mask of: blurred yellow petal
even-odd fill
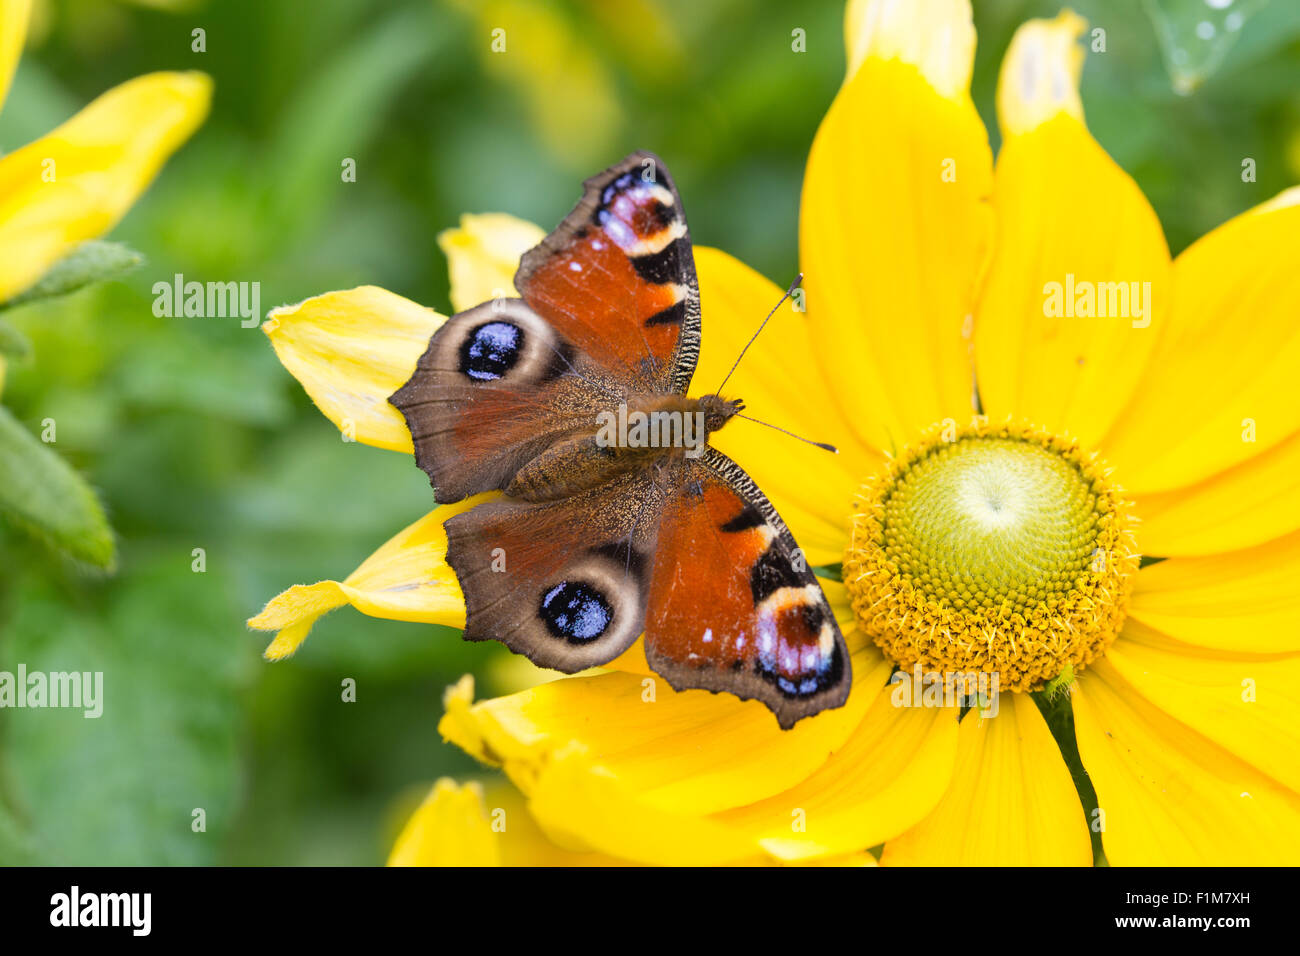
[[[1106,655],[1108,663],[1152,704],[1300,794],[1300,657],[1255,658],[1204,649],[1173,641],[1132,620]]]
[[[439,507],[392,538],[342,582],[328,580],[309,585],[295,585],[269,601],[264,610],[247,622],[252,629],[279,632],[263,654],[268,660],[278,660],[293,654],[321,615],[347,604],[370,616],[396,620],[436,623],[460,628],[464,627],[464,600],[457,579],[445,560],[447,543],[444,521],[495,496],[491,494],[476,496],[454,504]]]
[[[935,89],[947,98],[958,99],[968,95],[976,43],[970,0],[850,0],[846,8],[845,33],[848,67],[846,78],[851,78],[868,56],[885,60],[896,58],[917,67]]]
[[[448,692],[440,734],[478,759],[501,766],[532,801],[530,805],[548,833],[568,847],[666,864],[743,862],[761,849],[784,861],[837,860],[908,828],[941,798],[951,770],[958,731],[953,712],[944,721],[923,707],[898,713],[880,691],[892,666],[856,633],[850,636],[856,685],[847,704],[780,732],[762,705],[694,691],[677,694],[653,676],[625,673],[562,679],[507,697],[473,703],[473,681],[468,675]],[[806,808],[807,830],[791,829],[792,811]],[[709,847],[695,845],[705,839],[718,841]]]
[[[1081,55],[1075,40],[1084,22],[1068,12],[1054,21],[1031,21],[1018,30],[1003,65],[998,96],[1005,140],[998,158],[993,199],[997,217],[997,241],[975,321],[976,365],[983,408],[992,417],[1017,416],[1095,446],[1131,401],[1164,324],[1168,292],[1169,254],[1158,218],[1134,181],[1098,145],[1083,124],[1075,87]],[[1146,392],[1129,414],[1142,415]],[[1056,87],[1069,80],[1068,94]],[[1127,472],[1117,478],[1127,486]]]
[[[847,542],[847,520],[863,476],[880,466],[880,455],[862,443],[838,413],[826,377],[814,351],[807,314],[787,303],[774,315],[726,386],[727,395],[745,399],[746,413],[812,440],[836,444],[840,454],[832,454],[749,421],[735,420],[709,440],[746,469],[786,521],[811,566],[840,562]],[[714,248],[694,248],[701,289],[702,329],[701,351],[691,391],[698,396],[718,389],[763,319],[780,300],[783,290],[738,260]]]
[[[578,740],[551,740],[545,729],[532,725],[522,709],[538,691],[546,692],[551,684],[505,698],[473,704],[474,682],[468,674],[444,694],[446,712],[438,727],[442,736],[479,760],[502,765],[510,779],[529,797],[529,809],[549,838],[575,853],[596,850],[633,861],[686,865],[735,863],[761,855],[756,844],[699,815],[656,808],[630,790]],[[562,678],[555,685],[589,685],[598,681],[617,682],[628,676],[612,674],[594,678]],[[569,696],[574,719],[583,720],[581,692]],[[586,723],[597,725],[601,722],[587,713]],[[630,706],[655,707],[637,702]]]
[[[532,774],[527,790],[530,812],[547,833],[563,845],[575,849],[588,847],[633,861],[678,866],[713,865],[751,861],[759,856],[758,847],[749,839],[708,818],[687,812],[674,812],[649,805],[606,768],[600,765],[577,743],[548,754]]]
[[[1096,789],[1103,822],[1102,843],[1109,863],[1120,866],[1245,865],[1287,865],[1300,859],[1300,797],[1150,703],[1119,674],[1107,658],[1092,664],[1074,685],[1073,703],[1077,741],[1082,762]]]
[[[212,83],[204,73],[154,73],[128,81],[100,96],[67,122],[44,137],[0,159],[0,301],[5,301],[32,284],[77,244],[111,230],[141,194],[167,159],[194,131],[208,114]]]
[[[1300,533],[1296,533],[1251,549],[1202,557],[1171,558],[1139,570],[1130,603],[1131,617],[1180,641],[1204,647],[1251,653],[1274,653],[1300,650],[1300,549]]]
[[[810,775],[852,735],[890,670],[880,653],[857,640],[858,650],[853,655],[854,687],[847,704],[799,722],[791,731],[781,731],[770,711],[761,703],[699,690],[676,692],[659,677],[616,672],[557,680],[509,696],[485,700],[469,706],[449,696],[448,713],[439,728],[444,737],[473,755],[504,766],[515,777],[535,773],[555,750],[577,741],[592,763],[611,775],[644,807],[689,815],[702,815],[757,801],[787,789]]]
[[[1062,10],[1054,20],[1030,20],[1021,25],[1014,35],[1001,64],[997,94],[999,125],[1006,139],[1028,133],[1063,113],[1082,124],[1084,119],[1082,105],[1078,90],[1085,54],[1077,41],[1086,28],[1087,22],[1070,10]]]
[[[632,861],[604,854],[566,849],[547,837],[529,812],[525,800],[519,790],[503,780],[498,785],[486,787],[485,796],[490,813],[500,814],[501,828],[498,838],[503,866],[630,866]]]
[[[492,299],[518,296],[513,281],[521,256],[544,238],[546,231],[531,223],[500,212],[476,215],[462,215],[459,227],[445,230],[438,236],[439,245],[447,257],[450,276],[450,298],[454,310],[460,312]]]
[[[839,92],[814,140],[804,181],[800,225],[800,257],[805,276],[807,313],[818,357],[840,412],[866,445],[885,451],[900,449],[923,428],[949,417],[964,424],[973,412],[974,379],[968,334],[978,281],[991,240],[992,220],[989,206],[992,160],[984,127],[965,90],[946,97],[915,66],[897,59],[883,59],[869,54]],[[919,30],[920,26],[901,14],[897,25]],[[892,46],[906,47],[912,40],[898,36]],[[958,68],[968,75],[969,61]]]
[[[889,686],[878,693],[862,722],[844,744],[810,776],[791,789],[760,802],[718,815],[718,819],[739,831],[751,832],[768,852],[781,859],[791,861],[812,859],[877,845],[906,831],[929,813],[947,790],[953,772],[958,736],[957,712],[951,708],[894,706]]]
[[[1300,391],[1295,380],[1300,364],[1300,323],[1296,322],[1295,303],[1300,301],[1300,257],[1294,237],[1300,232],[1300,191],[1299,187],[1214,229],[1179,255],[1173,266],[1174,292],[1168,327],[1142,383],[1141,399],[1105,440],[1103,451],[1129,491],[1150,493],[1188,486],[1264,453],[1300,432]]]
[[[500,864],[500,851],[485,809],[482,787],[474,782],[459,786],[453,779],[443,778],[436,782],[430,794],[407,823],[392,850],[388,862],[388,866],[495,866]]]
[[[1161,493],[1133,496],[1136,513],[1141,520],[1140,543],[1144,552],[1160,556],[1184,556],[1207,555],[1251,547],[1300,529],[1300,433],[1295,433],[1268,451],[1190,487]]]
[[[1000,714],[985,719],[972,709],[963,720],[952,784],[937,808],[916,827],[886,844],[881,865],[1064,866],[1091,866],[1093,857],[1088,828],[1069,770],[1052,735],[1033,700],[1025,693],[1002,694]]]
[[[477,716],[474,712],[475,681],[472,674],[464,674],[456,683],[448,686],[443,693],[444,717],[439,721],[438,729],[443,738],[454,743],[467,753],[483,762],[500,765],[501,756],[489,751]]]
[[[395,451],[412,452],[412,439],[401,414],[387,399],[410,378],[433,333],[444,323],[445,316],[378,287],[366,286],[313,297],[298,304],[273,309],[262,326],[284,367],[297,378],[322,413],[342,431],[344,438]]]
[[[0,108],[2,108],[11,82],[23,49],[31,10],[31,0],[0,0]]]
[[[804,861],[794,861],[789,865],[801,865],[827,867],[875,867],[879,865],[876,859],[866,850],[832,857],[822,857]]]

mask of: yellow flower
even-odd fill
[[[756,415],[839,445],[839,456],[735,426],[717,437],[774,501],[814,566],[843,562],[843,582],[823,582],[853,651],[854,687],[847,704],[780,732],[763,705],[699,691],[675,693],[649,671],[637,645],[601,674],[577,675],[476,704],[466,684],[449,694],[442,736],[509,775],[544,833],[569,845],[633,861],[673,864],[821,860],[883,844],[882,864],[1091,864],[1096,833],[1111,864],[1281,863],[1300,857],[1300,434],[1300,329],[1292,319],[1300,287],[1291,241],[1300,225],[1300,191],[1290,191],[1222,225],[1171,261],[1158,219],[1137,187],[1087,132],[1078,90],[1083,22],[1071,13],[1021,26],[1003,62],[996,101],[1003,142],[996,164],[968,91],[975,43],[968,0],[852,1],[845,21],[849,72],[813,143],[803,189],[799,240],[808,309],[775,320],[732,381]],[[334,422],[350,421],[360,442],[410,449],[386,396],[407,377],[441,317],[376,289],[326,294],[274,316],[266,329],[285,364]],[[291,652],[319,614],[344,603],[384,616],[460,624],[459,588],[443,564],[442,520],[470,503],[439,509],[390,542],[349,579],[285,592],[251,624],[281,631],[269,654]],[[705,326],[697,382],[718,381],[780,289],[721,251],[696,248]],[[515,260],[541,231],[490,217],[468,217],[445,239],[459,308],[509,286]],[[995,707],[907,706],[890,672],[1007,676]],[[1083,807],[1060,746],[1079,753],[1098,805]],[[1054,735],[1037,702],[1067,720]]]
[[[519,791],[503,781],[457,783],[449,778],[439,779],[404,825],[388,858],[388,866],[614,866],[637,865],[634,861],[557,843],[543,832],[533,820]],[[822,861],[818,864],[841,866],[875,866],[875,860],[866,851]],[[751,862],[757,864],[771,863],[772,859],[756,854]]]
[[[10,299],[38,280],[49,268],[81,242],[107,232],[120,220],[165,162],[207,116],[212,84],[204,74],[161,72],[134,78],[108,91],[47,135],[0,158],[0,303]],[[22,49],[32,0],[0,0],[0,104],[7,92]]]

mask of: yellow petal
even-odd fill
[[[897,836],[918,822],[939,802],[950,783],[959,735],[955,709],[895,706],[890,687],[876,696],[866,715],[849,739],[812,775],[789,790],[758,803],[721,814],[717,818],[738,831],[750,832],[771,855],[789,861],[813,859],[876,845]]]
[[[447,257],[451,283],[450,296],[453,308],[460,312],[492,299],[518,296],[513,280],[522,254],[539,243],[546,234],[543,229],[527,221],[503,213],[461,215],[460,227],[444,230],[438,237],[439,245]]]
[[[1151,703],[1296,792],[1300,790],[1300,656],[1263,658],[1213,651],[1173,641],[1131,620],[1118,641],[1107,651],[1106,661]]]
[[[0,108],[4,102],[24,45],[31,8],[31,0],[0,0]]]
[[[788,865],[799,866],[828,867],[875,867],[879,865],[875,857],[865,850],[851,853],[829,857],[821,857],[805,860],[789,861]]]
[[[293,654],[321,615],[347,604],[370,616],[396,620],[435,623],[460,628],[464,627],[464,600],[457,579],[445,560],[447,543],[444,521],[495,496],[491,494],[476,496],[435,510],[393,537],[342,582],[328,580],[309,585],[295,585],[269,601],[264,610],[247,622],[254,629],[279,632],[263,655],[269,660],[278,660]]]
[[[1085,55],[1077,40],[1086,28],[1086,21],[1069,10],[1062,10],[1054,20],[1029,20],[1017,29],[1002,61],[997,92],[999,125],[1005,137],[1009,138],[1030,132],[1062,113],[1083,124],[1084,116],[1078,88]]]
[[[652,722],[619,722],[633,738],[620,754],[607,727],[610,708],[590,705],[598,701],[589,685],[603,680],[607,690],[622,682],[631,694],[642,688],[622,675],[562,679],[536,691],[566,695],[567,709],[551,701],[501,699],[473,704],[473,680],[467,676],[448,692],[440,733],[480,760],[503,765],[511,779],[530,796],[530,808],[550,837],[571,851],[598,851],[640,862],[677,865],[758,862],[766,849],[768,860],[831,865],[872,865],[861,850],[875,833],[894,834],[919,818],[941,796],[955,749],[957,722],[917,708],[895,723],[890,706],[880,709],[878,685],[890,666],[876,655],[877,663],[864,685],[878,689],[861,697],[884,721],[863,720],[844,744],[831,746],[838,771],[818,771],[798,786],[752,806],[710,815],[701,812],[720,800],[710,789],[758,792],[786,760],[808,761],[802,750],[813,749],[819,763],[827,758],[825,742],[797,741],[793,747],[769,740],[762,728],[744,738],[728,719],[685,730],[673,726],[677,739],[656,732]],[[792,809],[807,807],[808,832],[792,831]],[[677,780],[684,762],[700,777],[699,785]],[[857,675],[867,672],[874,651],[854,661]],[[710,741],[707,731],[716,728],[726,739],[721,747]],[[639,703],[633,705],[660,712],[663,701]],[[550,730],[563,726],[580,729],[551,736]],[[845,771],[853,778],[847,787],[836,782]],[[723,764],[711,773],[709,759]]]
[[[548,838],[533,818],[521,793],[506,781],[485,784],[485,802],[491,817],[499,823],[497,835],[503,866],[628,866],[632,861],[603,854],[573,851],[563,848]]]
[[[1002,694],[1000,714],[983,719],[972,709],[962,722],[956,764],[948,791],[933,812],[912,829],[885,845],[881,865],[918,865],[1031,866],[1092,865],[1093,855],[1087,825],[1069,770],[1045,721],[1028,694]]]
[[[1300,798],[1245,762],[1149,703],[1104,659],[1091,665],[1074,686],[1073,703],[1076,733],[1081,759],[1096,789],[1101,812],[1102,843],[1112,865],[1286,865],[1300,858]]]
[[[1300,325],[1295,320],[1294,302],[1300,301],[1300,277],[1294,239],[1300,228],[1300,187],[1220,226],[1181,253],[1173,266],[1174,292],[1168,329],[1143,380],[1141,399],[1105,440],[1103,451],[1127,490],[1150,493],[1188,486],[1268,451],[1300,431],[1300,392],[1294,379],[1300,364]]]
[[[632,861],[604,854],[568,850],[549,839],[530,813],[525,800],[516,788],[503,781],[499,785],[486,788],[486,800],[491,813],[498,814],[502,825],[499,837],[503,866],[630,866]]]
[[[854,688],[846,705],[799,722],[791,731],[780,731],[770,711],[761,703],[698,690],[676,692],[659,677],[617,672],[562,679],[509,696],[485,700],[466,708],[448,701],[448,714],[439,728],[444,737],[473,755],[504,764],[513,777],[537,771],[549,754],[572,742],[578,742],[592,760],[646,807],[688,815],[702,815],[764,799],[806,779],[851,735],[890,671],[880,653],[857,640],[853,656]]]
[[[1191,487],[1147,495],[1132,496],[1140,523],[1140,546],[1145,553],[1162,556],[1208,555],[1251,547],[1300,529],[1300,433],[1296,433],[1267,451]]]
[[[207,115],[211,94],[211,80],[201,73],[155,73],[133,79],[103,94],[74,117],[44,137],[0,159],[0,301],[7,300],[34,282],[78,243],[110,231],[137,199],[169,156],[191,135]]]
[[[321,411],[342,431],[344,438],[397,451],[412,452],[412,439],[401,414],[387,399],[410,378],[433,333],[443,324],[445,317],[414,302],[377,287],[365,286],[345,291],[332,292],[272,310],[262,326],[284,367],[295,376]]]
[[[588,847],[632,861],[678,866],[711,865],[749,861],[760,855],[753,842],[706,817],[684,812],[667,811],[647,804],[576,743],[549,754],[531,776],[528,792],[530,811],[546,833],[562,845],[576,850]]]
[[[946,417],[965,423],[973,412],[973,371],[967,334],[978,280],[991,238],[992,220],[988,204],[992,161],[985,130],[965,91],[945,97],[913,64],[868,55],[837,95],[813,142],[803,189],[799,240],[807,309],[818,356],[839,409],[866,445],[887,451],[900,449],[925,427]],[[969,63],[953,66],[966,75]],[[918,26],[901,14],[899,23]]]
[[[1171,558],[1140,570],[1129,607],[1131,617],[1180,641],[1208,648],[1251,653],[1273,653],[1300,650],[1300,588],[1295,587],[1300,575],[1300,532],[1250,549],[1202,557]]]
[[[868,56],[885,60],[896,58],[916,66],[938,92],[947,97],[957,99],[968,95],[976,41],[969,0],[850,0],[846,7],[845,32],[848,67],[846,79],[851,78]]]
[[[652,807],[622,784],[609,769],[599,764],[581,741],[554,742],[509,711],[509,701],[492,713],[496,700],[473,704],[474,680],[467,674],[443,696],[446,712],[438,727],[441,735],[481,761],[502,765],[515,785],[529,797],[529,809],[549,838],[571,852],[590,852],[593,848],[628,860],[683,865],[737,862],[759,855],[758,846],[700,816]],[[566,678],[555,682],[562,685],[626,676],[608,675],[604,678]],[[534,693],[511,695],[518,700]]]
[[[429,795],[407,823],[392,850],[388,862],[388,866],[496,866],[500,864],[500,852],[485,809],[483,791],[480,785],[472,782],[459,787],[454,780],[444,778],[437,781]]]
[[[807,314],[786,303],[772,318],[727,383],[726,394],[745,399],[747,414],[812,440],[836,444],[839,454],[833,454],[749,421],[735,420],[709,440],[746,469],[788,524],[811,566],[841,562],[847,539],[847,519],[862,479],[881,465],[881,456],[863,444],[836,410],[828,382],[814,352]],[[701,351],[691,391],[696,396],[716,391],[765,317],[781,298],[783,290],[738,260],[716,249],[696,247],[695,254],[701,289],[702,329]]]
[[[501,756],[490,750],[484,734],[484,729],[474,708],[475,682],[472,674],[464,674],[456,683],[447,687],[443,693],[444,715],[437,727],[444,739],[454,743],[477,760],[500,766]]]
[[[1101,149],[1082,123],[1075,86],[1080,54],[1074,41],[1084,22],[1068,12],[1054,21],[1032,21],[1019,29],[1005,59],[998,93],[1005,140],[998,157],[993,198],[997,219],[997,241],[975,321],[976,364],[983,407],[991,417],[1019,416],[1094,446],[1128,405],[1161,330],[1168,291],[1169,255],[1159,221],[1135,182]],[[1057,86],[1069,80],[1068,95]]]

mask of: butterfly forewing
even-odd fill
[[[698,355],[700,335],[699,291],[687,222],[681,200],[663,163],[651,153],[637,152],[585,183],[584,195],[563,222],[536,247],[524,255],[514,282],[527,303],[589,357],[624,375],[627,382],[645,392],[674,392],[686,394]]]
[[[571,374],[579,354],[562,335],[518,298],[491,301],[451,317],[432,338],[411,379],[389,399],[403,413],[413,440],[417,463],[429,476],[439,501],[447,504],[475,493],[506,488],[519,469],[557,441],[592,422],[600,408],[608,407],[613,379],[604,385],[589,376]]]

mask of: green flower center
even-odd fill
[[[1033,690],[1071,666],[1077,673],[1110,645],[1123,621],[1131,574],[1137,563],[1127,508],[1101,465],[1072,442],[1031,427],[978,422],[966,429],[939,429],[895,459],[888,474],[870,480],[861,493],[844,575],[861,626],[899,666],[945,672],[997,671],[1004,689]]]
[[[885,556],[943,607],[1010,607],[1025,614],[1043,600],[1064,597],[1093,561],[1100,516],[1095,512],[1096,495],[1076,467],[1039,446],[1022,440],[970,437],[943,445],[917,463],[896,484],[884,505]]]

